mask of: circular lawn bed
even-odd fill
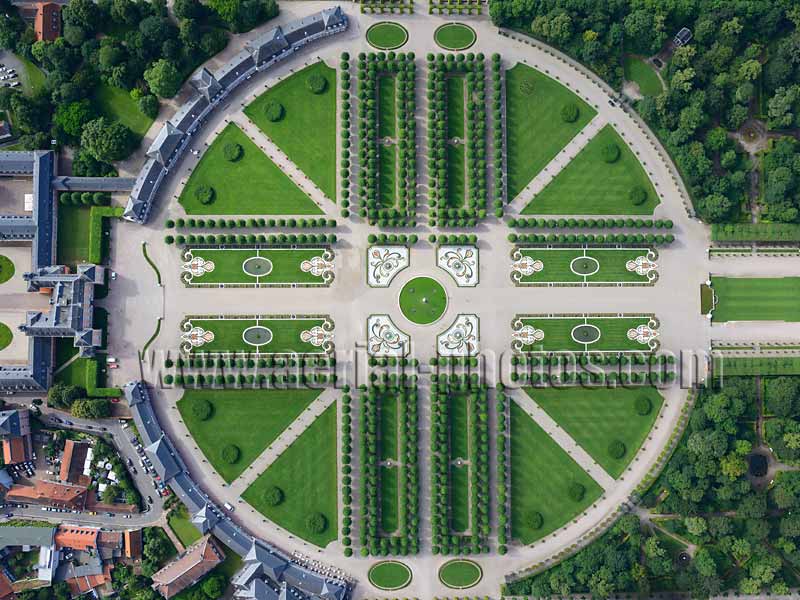
[[[396,49],[404,45],[408,40],[408,32],[404,27],[397,23],[388,21],[374,24],[367,30],[366,37],[369,44],[378,49],[383,50],[391,50]]]
[[[475,586],[482,578],[482,569],[478,564],[470,560],[460,559],[454,559],[445,563],[440,567],[438,575],[441,582],[446,586],[453,589],[465,589]]]
[[[13,336],[11,329],[6,325],[4,323],[0,323],[0,350],[4,349],[12,342]]]
[[[459,23],[444,24],[435,30],[434,39],[437,44],[444,49],[454,51],[464,50],[472,46],[475,42],[477,38],[476,32],[469,26]]]
[[[4,283],[13,277],[15,272],[15,268],[13,262],[8,258],[6,256],[0,255],[0,284]]]
[[[398,590],[408,586],[412,579],[412,573],[408,566],[398,561],[389,560],[377,563],[370,568],[368,574],[368,579],[373,586],[380,589],[389,591]]]
[[[408,281],[401,290],[399,300],[401,312],[409,321],[421,325],[428,325],[438,320],[445,312],[447,305],[447,295],[441,284],[431,277],[417,277]]]

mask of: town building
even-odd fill
[[[54,41],[61,36],[62,29],[61,14],[61,9],[60,5],[52,2],[40,2],[35,4],[36,14],[34,21],[34,30],[37,41],[46,41],[50,42]]]
[[[39,480],[32,485],[15,484],[6,494],[6,499],[11,502],[32,504],[77,510],[84,510],[86,503],[88,490],[85,486],[69,485]]]
[[[0,412],[0,437],[2,444],[4,464],[10,465],[31,460],[33,452],[29,409],[20,409],[8,410]]]
[[[88,486],[91,482],[90,469],[93,453],[91,445],[86,442],[77,442],[73,440],[66,440],[59,472],[59,478],[62,482],[75,484],[84,486]]]
[[[153,583],[152,587],[166,599],[171,598],[199,581],[224,560],[225,554],[211,536],[207,535],[193,544],[177,557],[152,576]]]

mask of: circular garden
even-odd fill
[[[388,560],[377,563],[370,568],[368,574],[368,578],[371,584],[375,587],[383,590],[390,591],[402,589],[409,585],[412,579],[412,572],[408,566],[398,561]]]
[[[460,559],[456,559],[447,562],[440,567],[438,575],[441,582],[446,586],[452,589],[466,589],[474,586],[478,584],[482,578],[482,569],[478,564],[470,560]]]
[[[13,334],[11,330],[8,326],[3,323],[0,323],[0,350],[5,349],[11,342],[13,338]]]
[[[443,315],[447,307],[447,295],[441,284],[431,277],[415,277],[407,282],[401,290],[399,300],[401,312],[410,321],[419,325],[427,325],[435,322]]]
[[[434,39],[437,44],[445,50],[454,51],[458,51],[467,49],[473,45],[477,39],[476,32],[469,26],[459,23],[444,24],[435,30]]]
[[[0,284],[4,283],[11,279],[15,272],[15,268],[13,262],[8,258],[6,256],[0,255]]]
[[[408,31],[401,25],[397,23],[388,21],[374,24],[367,31],[366,38],[370,45],[380,50],[393,50],[402,47],[408,40]]]

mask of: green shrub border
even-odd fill
[[[103,218],[121,218],[124,212],[124,208],[120,207],[98,206],[93,206],[90,210],[89,245],[88,252],[88,262],[95,264],[102,264],[104,258],[102,249],[103,227]]]

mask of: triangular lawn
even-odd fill
[[[337,440],[336,407],[335,403],[327,409],[274,461],[245,492],[242,497],[254,508],[279,526],[307,541],[323,548],[337,538],[337,492]],[[321,512],[327,522],[325,530],[320,533],[311,533],[307,526],[308,516]],[[273,486],[278,487],[283,493],[283,501],[274,507],[265,501],[264,492]]]
[[[235,480],[308,406],[319,394],[319,390],[294,389],[290,390],[187,390],[177,404],[180,414],[197,444],[216,471],[228,482]],[[199,400],[205,400],[211,403],[213,410],[210,418],[201,421],[193,414],[192,403]],[[239,459],[232,465],[221,458],[222,449],[229,444],[237,446],[240,451]]]
[[[651,215],[660,201],[646,172],[626,143],[609,124],[602,128],[569,164],[565,166],[545,188],[535,196],[523,210],[522,214],[543,214],[632,215]],[[635,205],[629,197],[630,189],[639,185],[646,193],[646,200],[641,204]],[[615,144],[619,149],[619,158],[610,163],[603,159],[603,149],[610,144]]]
[[[256,215],[318,215],[324,212],[236,125],[231,122],[223,129],[203,155],[182,192],[179,201],[189,215],[216,214]],[[195,193],[200,185],[212,186],[215,193],[214,200],[208,204],[201,203]],[[234,161],[227,160],[223,154],[227,144],[239,144],[243,149],[242,157]]]
[[[245,108],[244,112],[322,191],[329,199],[336,200],[336,96],[337,90],[336,71],[320,61],[307,67],[285,79],[265,92]],[[281,103],[285,112],[279,121],[270,121],[266,116],[266,106],[273,102]],[[308,80],[312,75],[319,75],[325,78],[327,85],[323,92],[316,94],[309,89]]]
[[[658,391],[651,387],[636,388],[599,388],[595,389],[577,388],[526,388],[528,395],[613,477],[618,478],[636,454],[651,429],[660,409],[662,398]],[[609,453],[609,444],[616,439],[624,443],[626,453],[620,458],[613,458]],[[639,415],[634,407],[638,396],[646,396],[650,402],[650,412],[646,415]]]
[[[511,402],[511,507],[512,537],[527,545],[547,535],[567,523],[598,498],[602,492],[600,486],[543,430],[532,419],[516,402]],[[584,497],[577,503],[568,496],[568,486],[573,482],[579,483],[585,487]],[[532,513],[539,513],[542,517],[542,525],[537,530],[529,525],[529,518]]]

